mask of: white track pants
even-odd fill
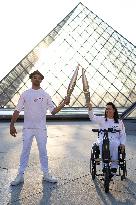
[[[120,141],[116,139],[116,140],[113,141],[112,139],[110,142],[110,152],[111,160],[118,160],[118,146],[120,145]],[[100,153],[102,157],[102,148],[103,140],[102,140],[98,142],[100,149]],[[111,162],[111,168],[118,168],[118,163],[116,162]]]
[[[30,152],[33,139],[34,135],[35,137],[37,142],[39,153],[41,168],[42,171],[44,172],[48,172],[48,159],[46,146],[47,140],[47,132],[46,130],[36,129],[23,129],[23,146],[21,155],[20,160],[20,162],[19,173],[23,174],[26,168],[28,163],[29,157]]]

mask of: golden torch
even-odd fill
[[[79,63],[72,77],[67,90],[67,96],[70,97],[73,91],[76,84],[76,82],[78,74],[79,66],[80,66]]]
[[[78,74],[79,66],[80,66],[79,63],[72,77],[67,90],[67,97],[70,97],[73,91],[76,84],[76,82]],[[62,100],[59,105],[65,101],[63,100]]]
[[[89,87],[86,75],[85,76],[85,71],[83,67],[82,70],[82,77],[83,89],[86,101],[86,105],[88,103],[90,103],[90,96]]]

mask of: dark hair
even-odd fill
[[[33,76],[37,74],[40,75],[42,80],[44,79],[44,76],[37,70],[35,71],[29,75],[29,79],[32,79]]]
[[[114,118],[114,122],[117,123],[118,123],[119,116],[116,106],[111,102],[109,102],[105,105],[108,106],[106,105],[111,105],[114,110],[115,110],[113,118]],[[107,117],[106,112],[105,110],[105,119],[107,122]]]

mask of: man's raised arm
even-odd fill
[[[70,97],[68,97],[66,96],[64,100],[65,101],[61,101],[63,102],[56,107],[54,109],[51,113],[53,115],[54,115],[60,111],[64,106],[69,104],[70,102]]]

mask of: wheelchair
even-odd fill
[[[104,178],[104,188],[106,193],[110,192],[109,191],[109,187],[111,179],[111,168],[110,166],[112,161],[110,155],[110,142],[108,137],[108,133],[110,132],[113,133],[118,132],[120,131],[112,128],[101,130],[103,129],[92,129],[93,132],[97,132],[99,137],[100,132],[101,133],[103,133],[103,137],[102,152],[102,158],[100,155],[100,150],[98,145],[96,144],[98,143],[94,143],[91,150],[90,167],[90,172],[94,181],[95,177],[96,176],[103,176]],[[117,176],[121,176],[121,180],[125,179],[127,175],[126,162],[126,154],[124,149],[122,152],[120,145],[118,148],[118,161],[117,159],[119,169],[118,170],[118,174],[115,175]],[[102,174],[97,174],[97,170],[96,169],[97,165],[101,165],[100,164],[101,160],[103,164]]]

